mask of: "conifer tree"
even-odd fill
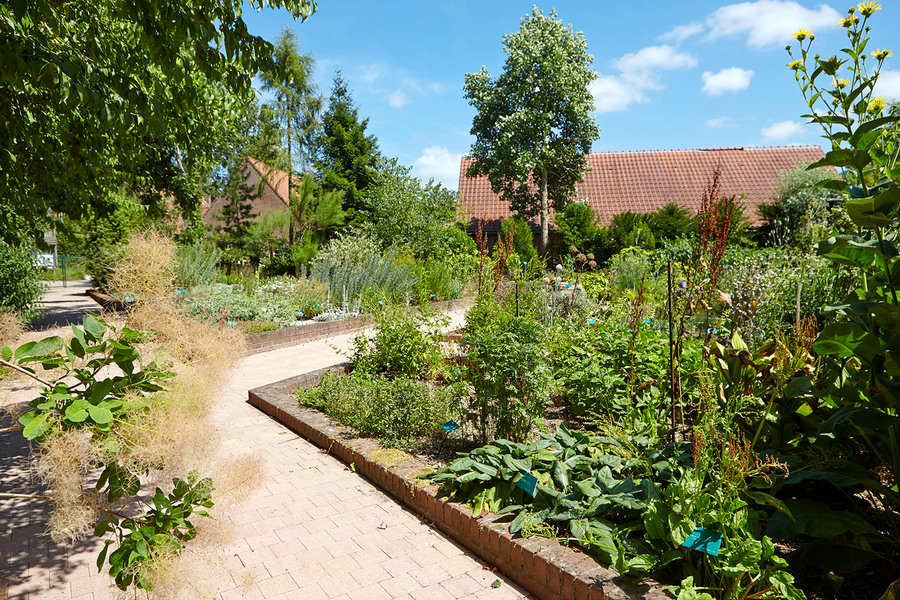
[[[351,221],[363,207],[361,201],[362,194],[373,181],[373,171],[376,167],[379,154],[376,136],[366,134],[368,119],[360,120],[348,88],[339,71],[337,71],[334,78],[328,107],[322,118],[322,132],[319,139],[319,153],[316,165],[320,172],[322,188],[327,191],[340,191],[344,193],[344,209]]]

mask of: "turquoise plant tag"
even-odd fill
[[[459,424],[452,420],[450,420],[442,425],[442,427],[448,434],[460,428]]]
[[[691,549],[714,556],[718,556],[722,541],[722,534],[718,532],[701,527],[697,527],[682,544],[682,546]]]
[[[533,497],[534,495],[537,483],[536,477],[532,474],[523,472],[521,478],[516,481],[515,485]]]

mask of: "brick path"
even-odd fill
[[[207,566],[206,575],[215,582],[212,592],[196,592],[197,598],[290,600],[475,599],[503,600],[530,597],[512,583],[486,569],[462,549],[340,463],[245,403],[249,389],[345,360],[334,348],[348,348],[351,334],[245,357],[222,386],[216,421],[224,437],[223,452],[252,453],[263,459],[265,484],[229,514],[238,535]],[[94,563],[100,545],[93,538],[73,547],[57,547],[39,533],[44,529],[41,505],[17,500],[0,500],[0,599],[58,599],[102,600],[118,596],[107,575],[97,573]],[[23,455],[27,449],[19,437],[0,434],[0,491],[34,491]],[[490,586],[497,578],[503,582],[497,589]],[[462,312],[452,314],[456,323],[461,320]]]

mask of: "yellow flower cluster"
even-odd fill
[[[878,97],[871,100],[868,107],[870,112],[876,114],[880,114],[885,108],[887,104],[886,98],[882,97]]]
[[[811,31],[807,29],[802,29],[794,32],[793,36],[799,41],[803,42],[802,41],[807,38],[814,39],[814,37]]]
[[[845,17],[841,19],[840,24],[842,27],[849,28],[859,21],[858,17],[852,15]]]
[[[836,82],[836,86],[838,89],[842,89],[851,83],[848,80],[844,79],[840,79]]]
[[[802,61],[800,60],[795,60],[790,63],[788,63],[788,67],[794,70],[799,70],[803,65]]]
[[[891,56],[892,52],[886,49],[882,50],[880,49],[871,53],[872,56],[878,60],[881,61]]]
[[[857,8],[860,14],[866,17],[870,16],[875,12],[881,9],[880,3],[876,1],[869,1],[858,4]]]

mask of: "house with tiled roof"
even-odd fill
[[[252,212],[256,215],[253,220],[259,220],[263,215],[278,211],[282,211],[289,206],[288,193],[288,176],[286,172],[269,166],[261,161],[248,157],[242,163],[240,169],[245,182],[257,195],[251,201],[253,207]],[[206,199],[201,210],[204,224],[217,228],[223,226],[220,217],[223,206],[227,203],[227,199],[220,197]],[[300,185],[300,180],[295,176],[293,185]]]
[[[587,155],[587,170],[573,200],[587,202],[598,217],[600,225],[608,225],[616,214],[624,212],[647,213],[673,202],[695,214],[700,210],[703,191],[717,169],[720,173],[720,190],[723,195],[742,197],[746,216],[754,226],[762,223],[757,210],[758,205],[771,202],[777,187],[780,173],[821,159],[825,155],[819,146],[782,146],[681,150],[605,152]],[[459,190],[459,208],[472,227],[480,220],[487,234],[499,232],[501,221],[513,215],[508,204],[493,193],[487,177],[468,178],[465,173],[473,160],[463,156],[460,167]],[[533,228],[538,227],[538,216],[531,219]]]

